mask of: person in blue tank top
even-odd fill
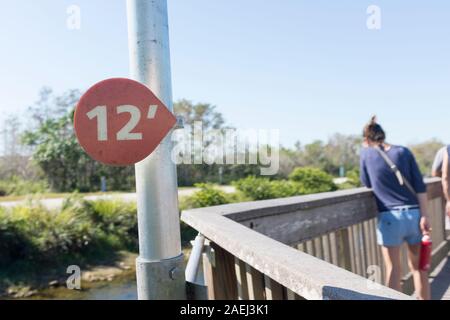
[[[427,273],[420,271],[419,266],[421,242],[422,236],[430,233],[430,225],[427,207],[427,199],[426,186],[416,161],[411,151],[404,147],[386,144],[386,135],[383,129],[376,121],[374,116],[371,121],[364,129],[364,147],[361,152],[360,162],[361,180],[364,185],[373,190],[379,210],[377,230],[378,243],[382,248],[386,269],[387,285],[396,290],[401,291],[401,278],[402,274],[401,259],[401,247],[405,241],[408,245],[408,254],[409,266],[413,275],[416,292],[419,299],[430,300],[430,287]]]

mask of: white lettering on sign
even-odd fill
[[[107,119],[107,107],[105,106],[99,106],[90,111],[87,115],[91,121],[92,120],[97,117],[97,121],[98,141],[106,141],[108,140]]]
[[[128,123],[117,133],[116,137],[118,141],[137,141],[143,140],[143,133],[132,133],[139,123],[142,117],[142,115],[138,107],[130,105],[122,105],[117,107],[117,114],[129,113],[131,117]],[[86,114],[90,120],[97,118],[97,137],[98,141],[108,141],[107,109],[107,106],[98,106]],[[151,105],[148,112],[147,117],[149,120],[155,119],[158,108],[158,105]]]
[[[129,113],[131,116],[130,120],[124,128],[117,133],[117,141],[125,141],[142,140],[143,138],[142,133],[130,133],[135,129],[139,122],[141,118],[141,113],[138,107],[129,105],[126,105],[117,107],[117,113],[120,114],[125,113]]]
[[[157,105],[151,105],[149,108],[149,112],[147,118],[149,119],[153,119],[155,118],[158,107]]]

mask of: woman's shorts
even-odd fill
[[[412,246],[421,243],[422,237],[422,233],[420,227],[421,214],[419,209],[400,209],[398,210],[393,210],[380,213],[378,217],[377,238],[379,245],[387,247],[394,247],[401,246],[405,241]]]

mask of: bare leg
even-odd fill
[[[386,267],[386,285],[391,288],[398,291],[402,292],[401,283],[401,266],[400,251],[401,247],[382,247],[383,255]]]
[[[421,244],[412,246],[410,244],[408,247],[408,264],[414,279],[414,284],[417,296],[421,300],[431,300],[431,291],[429,281],[428,272],[423,272],[419,270],[420,254]]]

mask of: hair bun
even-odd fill
[[[363,137],[373,142],[379,143],[383,143],[386,139],[386,135],[384,131],[381,126],[377,123],[377,118],[375,114],[371,119],[370,121],[365,127],[363,131]]]

